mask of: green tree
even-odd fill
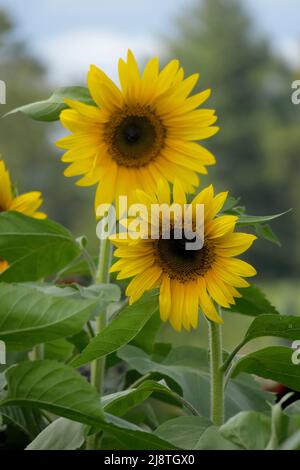
[[[195,0],[193,7],[182,15],[177,21],[177,36],[168,40],[168,51],[170,56],[176,56],[182,61],[187,73],[200,72],[200,88],[210,87],[214,93],[209,103],[210,107],[216,107],[221,131],[209,144],[217,157],[217,164],[210,174],[218,183],[219,188],[229,188],[234,195],[241,197],[249,212],[261,214],[283,211],[291,207],[299,207],[299,197],[295,188],[297,181],[296,171],[299,166],[297,159],[300,140],[299,130],[300,114],[299,109],[290,102],[292,73],[272,51],[268,40],[260,34],[241,2],[237,0]],[[286,276],[296,274],[295,256],[300,258],[300,252],[297,241],[300,234],[296,211],[273,225],[284,245],[281,250],[260,240],[253,251],[253,261],[258,267],[263,266],[265,274]]]

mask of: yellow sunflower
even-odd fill
[[[145,291],[160,287],[159,303],[161,319],[165,321],[169,320],[175,330],[180,331],[182,326],[187,330],[197,327],[199,306],[209,320],[220,323],[222,322],[214,303],[226,308],[235,303],[234,297],[242,297],[237,288],[250,286],[244,277],[254,276],[256,272],[252,265],[235,257],[247,250],[257,238],[253,235],[234,231],[238,217],[231,215],[218,215],[226,200],[228,192],[219,193],[215,197],[213,186],[211,185],[199,193],[192,201],[190,206],[192,218],[195,217],[197,204],[204,204],[204,220],[202,226],[204,230],[204,243],[201,249],[195,250],[187,249],[185,232],[181,231],[181,238],[177,239],[174,235],[176,227],[176,217],[171,214],[170,219],[171,224],[170,239],[162,237],[162,217],[158,220],[161,227],[158,239],[145,239],[142,230],[137,240],[123,239],[120,234],[110,237],[116,247],[115,256],[121,258],[111,267],[111,272],[119,272],[117,279],[133,278],[127,288],[126,294],[130,299],[130,303],[137,301]],[[152,204],[170,204],[170,187],[161,179],[155,197],[151,197],[142,191],[137,191],[137,200],[148,207]],[[184,207],[186,197],[181,184],[175,180],[173,192],[173,202]],[[154,223],[150,218],[149,227]]]
[[[173,182],[179,177],[186,192],[194,192],[199,182],[197,173],[207,174],[206,165],[215,164],[215,158],[210,152],[196,142],[211,137],[218,131],[218,127],[213,126],[217,119],[214,109],[196,109],[205,102],[210,95],[210,89],[190,96],[198,80],[198,73],[185,78],[178,60],[172,60],[160,72],[158,58],[149,61],[141,74],[132,52],[128,51],[127,61],[119,60],[119,77],[121,88],[117,87],[103,71],[92,65],[88,74],[88,87],[96,106],[88,105],[78,101],[67,99],[65,101],[71,109],[64,110],[60,116],[61,122],[72,134],[59,140],[57,146],[67,150],[61,160],[71,164],[65,171],[65,176],[70,177],[83,175],[76,185],[89,186],[98,183],[95,202],[96,208],[102,203],[110,203],[121,195],[127,195],[131,204],[134,190],[141,189],[149,193],[155,193],[157,182],[160,178]]]
[[[0,160],[0,212],[10,211],[14,211],[24,213],[24,214],[38,219],[42,219],[46,218],[46,214],[38,211],[43,201],[40,192],[31,192],[16,196],[14,194],[10,177],[8,170],[6,168],[3,160]],[[9,266],[6,261],[0,259],[0,273]]]

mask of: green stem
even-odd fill
[[[109,239],[101,239],[100,246],[98,264],[94,282],[97,284],[109,283],[109,270],[111,262],[112,251],[112,247]],[[104,357],[91,362],[91,383],[97,390],[101,397],[103,394],[105,371],[105,357]],[[101,434],[97,433],[87,437],[86,442],[86,450],[97,450],[100,446],[101,438]],[[99,314],[96,319],[96,328],[95,335],[99,334],[105,327],[107,322],[106,313],[105,311]]]
[[[221,368],[222,364],[222,334],[221,325],[214,322],[209,321],[209,331],[210,353],[210,363],[211,385],[211,419],[214,424],[218,426],[222,425],[224,421],[224,379],[223,372]]]
[[[109,283],[109,271],[111,260],[111,244],[108,238],[101,240],[100,245],[99,258],[97,270],[95,278],[95,283],[98,284],[105,283]],[[91,366],[91,383],[95,386],[101,396],[103,393],[103,387],[105,367],[105,357],[92,361]],[[102,312],[97,316],[96,323],[96,335],[98,334],[105,328],[107,319],[106,318],[106,312]]]
[[[229,354],[227,358],[224,362],[221,368],[223,372],[226,372],[227,370],[230,366],[233,360],[242,347],[246,344],[246,342],[248,341],[244,340],[236,346],[233,351]]]

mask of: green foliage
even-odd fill
[[[60,225],[50,220],[37,220],[19,213],[9,212],[2,212],[0,215],[0,250],[1,258],[7,260],[9,264],[9,268],[0,274],[0,280],[8,282],[21,281],[35,281],[59,272],[64,267],[80,255],[80,248],[69,231]]]
[[[293,390],[300,391],[300,370],[299,365],[293,364],[292,359],[293,349],[286,347],[273,346],[275,347],[268,347],[250,354],[240,359],[236,364],[231,375],[235,377],[242,372],[245,372],[257,375],[264,378],[273,380],[285,385]]]
[[[250,287],[241,289],[242,298],[235,298],[235,304],[230,307],[228,311],[241,313],[242,314],[252,316],[256,316],[267,313],[274,314],[278,313],[276,309],[269,301],[264,294],[257,286],[251,285]]]
[[[174,389],[174,381],[177,385],[176,390],[181,393],[186,402],[190,404],[202,416],[209,417],[210,403],[210,379],[208,358],[207,351],[203,349],[191,347],[181,347],[173,348],[162,362],[156,362],[143,351],[133,346],[126,346],[119,350],[118,354],[132,369],[137,370],[141,375],[152,374],[165,379],[170,387]],[[242,377],[237,380],[230,382],[227,387],[227,391],[225,399],[225,407],[227,416],[229,417],[242,410],[249,410],[253,409],[266,410],[268,409],[266,402],[268,395],[260,390],[253,380],[249,377]]]
[[[184,417],[179,417],[165,422],[156,429],[155,433],[156,435],[165,439],[172,443],[177,447],[189,450],[194,449],[203,433],[210,427],[212,423],[207,419],[203,417],[197,416],[186,416]]]
[[[269,416],[253,411],[249,411],[247,412],[241,412],[230,419],[223,425],[221,426],[220,431],[223,437],[232,442],[243,450],[264,450],[267,445],[268,444],[271,430],[271,420]]]
[[[0,283],[0,340],[5,341],[7,347],[13,350],[28,349],[37,344],[73,335],[82,329],[89,318],[92,311],[97,304],[96,300],[77,299],[70,296],[63,296],[63,290],[61,296],[55,296],[43,293],[32,287],[12,284]]]
[[[0,213],[0,259],[8,260],[9,266],[0,276],[0,339],[7,348],[7,363],[0,368],[0,433],[10,437],[17,435],[16,446],[30,450],[117,449],[131,450],[280,449],[300,449],[300,402],[283,409],[287,398],[274,405],[274,395],[265,391],[252,375],[274,380],[296,391],[300,391],[300,367],[292,361],[293,348],[279,346],[250,351],[246,356],[235,358],[240,349],[254,339],[269,336],[291,341],[300,339],[300,318],[279,313],[259,288],[252,286],[241,290],[242,297],[228,310],[254,318],[232,353],[223,352],[224,364],[216,371],[224,381],[225,397],[225,423],[218,427],[211,409],[211,351],[189,345],[179,347],[161,342],[161,325],[157,292],[148,292],[137,302],[128,307],[118,284],[95,283],[96,259],[92,254],[85,235],[76,238],[63,226],[49,220],[36,220],[18,213]],[[286,126],[281,124],[283,105],[280,95],[277,119],[271,119],[273,98],[265,95],[264,83],[272,77],[285,84],[289,75],[286,69],[275,60],[266,42],[254,38],[250,21],[237,0],[203,0],[190,16],[182,16],[179,27],[183,36],[170,43],[170,50],[182,59],[187,73],[203,68],[203,84],[216,89],[215,100],[219,115],[226,117],[215,147],[223,186],[233,181],[235,190],[249,201],[252,212],[273,213],[274,204],[283,210],[294,205],[289,183],[295,179],[296,172],[288,165],[276,175],[278,165],[269,165],[269,154],[281,148],[280,163],[284,154],[298,156],[299,138],[295,133],[287,134]],[[45,101],[30,90],[44,78],[42,68],[23,52],[9,68],[19,80],[12,80],[14,114],[18,111],[37,121],[55,121],[67,106],[64,100],[68,97],[94,105],[85,87],[70,87],[57,90]],[[46,159],[38,163],[47,150],[44,127],[40,138],[24,124],[4,145],[12,151],[14,161],[20,160],[18,139],[23,143],[26,162],[20,169],[30,183],[48,180]],[[259,236],[278,245],[279,241],[269,223],[285,213],[268,216],[248,216],[239,199],[230,197],[223,212],[239,215],[238,228],[248,227]],[[297,251],[291,216],[278,230],[291,241],[278,258],[271,256],[269,266],[271,272],[290,265]],[[73,204],[72,195],[61,203],[55,180],[51,191],[61,217],[81,229],[85,223]],[[5,16],[0,15],[0,47],[11,52],[15,49],[6,36],[12,27]],[[279,201],[273,198],[275,183],[281,189]],[[18,81],[25,78],[25,85],[21,100]],[[275,128],[283,131],[275,135],[276,146],[272,140]],[[286,145],[287,135],[292,139],[291,147]],[[11,129],[6,119],[3,129]],[[22,101],[33,104],[18,106]],[[49,91],[39,89],[46,97]],[[91,207],[91,221],[95,217]],[[34,151],[34,157],[27,156]]]
[[[94,103],[90,96],[87,88],[76,86],[72,87],[67,87],[56,90],[53,93],[47,100],[37,102],[25,105],[14,109],[7,113],[6,116],[20,112],[21,112],[33,119],[39,121],[46,121],[46,122],[59,120],[60,112],[68,107],[65,101],[66,98],[78,100],[87,104],[94,104]]]
[[[132,340],[141,330],[145,324],[158,308],[157,303],[157,296],[152,293],[145,295],[140,301],[131,306],[125,307],[112,322],[96,336],[82,352],[71,364],[75,367],[79,367],[93,360],[107,355],[115,351]]]
[[[80,448],[84,442],[85,437],[84,434],[84,428],[82,424],[65,418],[59,418],[47,426],[26,448],[26,450],[74,450]]]
[[[7,382],[7,394],[2,402],[2,406],[13,405],[30,406],[36,408],[43,409],[55,414],[84,423],[92,424],[96,424],[103,421],[104,417],[101,405],[96,391],[80,374],[70,367],[55,361],[45,360],[44,361],[26,362],[21,363],[8,369],[5,374]]]

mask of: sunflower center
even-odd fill
[[[166,131],[160,120],[153,111],[146,107],[135,107],[131,108],[127,108],[112,117],[104,132],[104,139],[108,146],[109,152],[112,157],[119,165],[127,167],[141,167],[146,165],[156,159],[164,145]]]
[[[205,275],[212,265],[215,259],[214,245],[211,240],[205,240],[203,247],[198,250],[187,249],[186,244],[194,242],[195,240],[186,239],[183,232],[181,239],[174,239],[174,233],[171,233],[171,239],[159,239],[156,243],[156,260],[166,274],[167,273],[171,279],[175,279],[181,282],[185,282],[196,279],[201,276]]]

